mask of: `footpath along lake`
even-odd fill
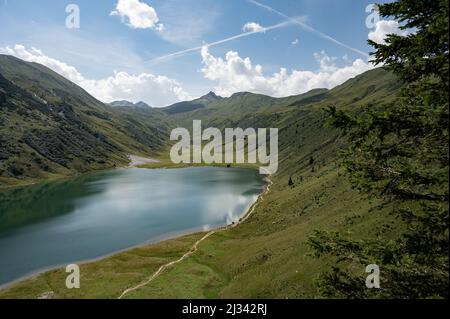
[[[224,226],[240,219],[263,191],[265,183],[257,170],[235,168],[198,167],[177,169],[145,169],[133,168],[99,172],[74,178],[0,191],[0,286],[41,270],[97,258],[138,245],[161,240],[177,235]]]

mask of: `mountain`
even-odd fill
[[[146,103],[142,101],[135,103],[134,106],[140,108],[151,108],[151,106]]]
[[[185,101],[174,104],[161,109],[165,114],[172,115],[189,112],[199,109],[205,108],[211,103],[221,100],[222,98],[218,96],[213,92],[209,92],[209,93],[197,99],[190,101]]]
[[[125,100],[121,100],[119,101],[114,101],[108,104],[111,106],[114,107],[134,107],[134,103]]]
[[[114,101],[108,104],[113,107],[127,107],[144,108],[151,108],[148,104],[142,101],[135,103],[130,102],[125,100],[120,100],[122,101]]]
[[[192,119],[198,119],[203,121],[205,125],[220,127],[233,127],[237,125],[255,127],[254,125],[263,125],[270,126],[275,124],[274,120],[285,117],[288,122],[297,112],[312,109],[320,110],[324,107],[332,105],[339,107],[353,107],[365,105],[379,105],[391,100],[397,93],[402,84],[390,73],[381,68],[377,68],[359,75],[332,89],[314,89],[303,94],[279,98],[248,92],[242,92],[236,93],[229,97],[205,98],[209,95],[194,100],[175,104],[162,109],[168,116],[168,121],[180,126],[192,127]]]
[[[215,94],[214,92],[210,91],[209,93],[201,97],[199,100],[208,101],[215,101],[223,99],[223,98]]]
[[[97,100],[81,88],[48,68],[39,64],[26,62],[11,56],[0,55],[0,180],[1,184],[15,184],[30,180],[66,175],[97,169],[104,169],[126,164],[128,153],[148,155],[158,152],[166,145],[167,127],[162,121],[154,119],[151,114],[141,117],[133,112],[125,113]]]

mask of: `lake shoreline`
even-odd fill
[[[4,190],[9,190],[15,188],[26,187],[31,186],[42,183],[57,181],[74,178],[85,175],[95,173],[117,169],[139,167],[143,165],[150,164],[156,164],[162,162],[156,157],[145,157],[129,154],[127,156],[129,163],[124,165],[107,167],[98,169],[93,169],[88,171],[82,172],[74,172],[71,174],[64,175],[60,174],[56,174],[44,177],[36,178],[29,178],[22,180],[16,178],[17,184],[8,184],[8,183],[1,185],[0,183],[0,192]]]
[[[146,247],[163,243],[172,240],[186,236],[204,233],[208,231],[200,231],[200,229],[193,229],[185,232],[181,232],[174,234],[169,235],[168,237],[160,238],[152,240],[129,247],[112,252],[108,254],[93,258],[72,262],[70,264],[76,264],[79,266],[103,260],[118,254],[126,252],[134,249]],[[52,266],[40,269],[19,278],[11,282],[6,283],[0,285],[0,291],[5,290],[11,287],[24,281],[32,279],[51,271],[62,269],[69,264],[59,264],[61,265]]]
[[[202,234],[213,231],[214,232],[224,231],[236,227],[249,218],[262,197],[269,191],[270,187],[273,183],[269,177],[265,177],[262,179],[264,182],[264,186],[261,192],[249,206],[245,208],[238,219],[228,224],[203,230],[201,227],[191,229],[179,232],[173,232],[145,242],[112,252],[108,254],[90,259],[81,260],[76,262],[70,262],[73,264],[83,265],[107,259],[115,255],[135,249],[140,248],[158,245],[162,243],[187,236],[192,236],[198,234]],[[67,264],[58,265],[47,267],[37,270],[10,282],[4,284],[0,284],[0,290],[6,290],[20,283],[40,276],[46,273],[64,268]],[[115,169],[127,169],[132,168],[151,169],[153,168],[146,168],[139,165],[137,166],[119,167]],[[201,165],[195,166],[187,165],[179,168],[204,167],[210,167],[213,165]],[[253,170],[257,168],[253,167],[238,167],[236,166],[232,168],[248,169]],[[149,163],[160,163],[158,162],[152,161]],[[85,174],[96,173],[94,172],[83,173]],[[161,169],[165,167],[157,167]],[[100,172],[105,170],[95,171]],[[176,169],[173,166],[172,169]]]
[[[234,166],[225,163],[221,164],[214,163],[210,164],[205,163],[193,164],[195,163],[185,164],[187,163],[174,164],[166,159],[160,154],[155,157],[143,157],[129,154],[128,157],[130,160],[129,164],[124,165],[98,169],[94,169],[84,172],[74,172],[73,174],[65,175],[58,175],[33,179],[33,178],[22,180],[16,184],[8,184],[0,185],[0,192],[13,189],[15,188],[28,187],[48,182],[61,181],[86,175],[120,169],[134,168],[157,169],[173,169],[195,167],[223,167],[232,168],[259,169],[256,165],[250,164],[234,164]],[[137,159],[135,162],[133,157]]]

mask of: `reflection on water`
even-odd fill
[[[178,233],[211,228],[227,224],[238,219],[255,200],[262,190],[263,182],[256,170],[205,167],[170,170],[123,169],[87,175],[72,179],[47,183],[0,192],[0,285],[43,268],[94,258],[149,241],[159,240]]]

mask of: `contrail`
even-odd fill
[[[263,31],[251,31],[238,34],[224,39],[209,43],[206,43],[202,45],[164,55],[153,59],[148,62],[155,63],[175,57],[184,55],[191,52],[199,51],[205,46],[209,47],[217,45],[245,37],[259,33],[261,33],[291,25],[297,22],[300,22],[300,19],[290,18],[289,20],[268,27],[264,27]]]
[[[348,49],[353,51],[367,58],[371,57],[367,53],[355,48],[343,43],[328,35],[310,26],[301,20],[290,17],[283,13],[267,5],[260,3],[255,0],[246,0],[249,2],[266,10],[276,14],[300,26],[309,32],[314,33],[327,40]]]

